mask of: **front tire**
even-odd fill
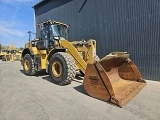
[[[54,54],[53,54],[49,62],[49,73],[54,82],[60,85],[65,85],[70,84],[73,79],[75,78],[76,72],[76,66],[74,60],[70,54],[62,52],[58,52]]]
[[[23,59],[23,64],[22,62],[24,73],[25,74],[29,76],[37,75],[36,74],[37,72],[35,70],[34,63],[32,57],[28,54],[26,54]]]

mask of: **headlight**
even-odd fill
[[[60,40],[60,37],[59,36],[55,36],[54,39],[56,40]]]

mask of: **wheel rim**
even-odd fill
[[[26,60],[24,62],[24,68],[27,72],[29,70],[30,66],[29,62],[30,61]]]
[[[60,77],[62,73],[62,64],[61,66],[60,62],[56,61],[52,64],[52,72],[55,77]]]

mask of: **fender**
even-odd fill
[[[33,53],[29,48],[25,48],[22,53],[22,57],[26,56],[24,55],[27,54],[33,55]]]
[[[66,49],[64,48],[53,48],[48,54],[47,60],[49,61],[53,54],[55,54],[57,52],[66,52]]]

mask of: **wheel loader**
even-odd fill
[[[15,61],[19,61],[21,57],[21,52],[16,50],[2,50],[1,54],[2,60],[3,61],[12,61],[10,62]]]
[[[19,61],[21,57],[22,50],[16,50],[15,45],[13,44],[9,44],[11,45],[7,48],[9,49],[3,49],[1,52],[2,61]]]
[[[146,81],[142,79],[141,75],[138,69],[134,63],[129,57],[129,53],[128,55],[127,52],[113,52],[101,59],[97,59],[96,50],[96,41],[91,39],[86,42],[85,40],[69,42],[68,40],[68,25],[63,23],[51,20],[48,20],[36,25],[40,28],[40,36],[38,39],[30,40],[25,44],[25,48],[22,53],[21,63],[23,67],[24,73],[25,74],[30,76],[35,75],[40,71],[44,70],[48,73],[55,83],[61,85],[65,85],[70,84],[75,77],[76,71],[80,71],[84,76],[83,84],[84,88],[89,95],[93,97],[107,102],[112,103],[121,107],[127,103],[146,85]]]
[[[1,55],[2,61],[9,61],[9,59],[7,55],[7,53],[8,55],[10,51],[6,49],[4,49],[1,51]]]

